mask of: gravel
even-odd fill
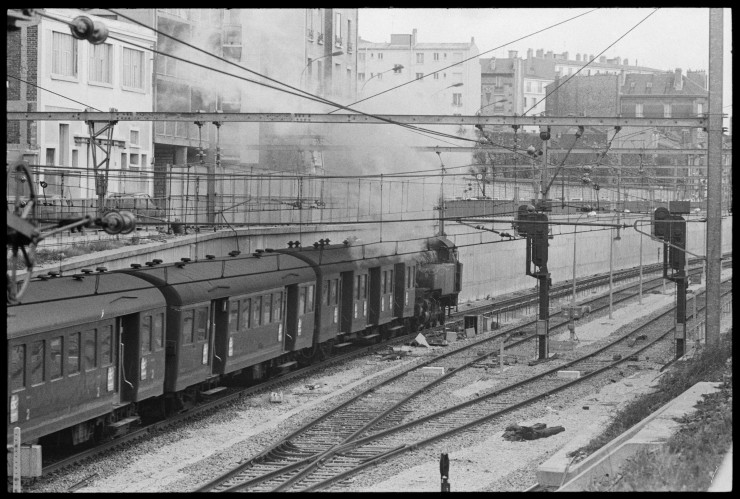
[[[297,428],[309,418],[337,405],[373,382],[439,351],[433,349],[414,349],[415,355],[392,361],[381,361],[377,356],[366,356],[283,386],[284,402],[276,405],[269,402],[270,393],[262,393],[241,400],[216,413],[200,417],[141,441],[127,444],[124,450],[114,450],[97,459],[42,478],[24,482],[24,492],[63,492],[86,478],[94,477],[79,491],[90,492],[174,492],[192,491],[241,461],[257,454]],[[571,441],[579,441],[596,434],[620,405],[634,396],[647,392],[659,373],[650,369],[634,373],[624,370],[627,377],[612,383],[606,376],[580,388],[544,400],[463,434],[402,455],[390,462],[374,466],[336,489],[347,491],[439,491],[439,456],[441,452],[449,452],[451,491],[518,491],[535,484],[537,466]],[[672,304],[672,296],[645,295],[640,310],[633,305],[616,310],[612,320],[594,319],[579,328],[578,335],[583,345],[608,335],[640,315],[649,314]],[[548,438],[521,442],[510,442],[501,438],[506,426],[514,423],[529,425],[537,422],[565,426],[565,431]],[[454,398],[470,396],[471,391],[490,390],[495,384],[495,373],[489,372],[477,385],[458,389]]]

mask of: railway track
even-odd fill
[[[247,387],[230,388],[207,400],[203,401],[190,410],[167,419],[132,431],[111,441],[104,442],[94,447],[46,464],[43,468],[42,475],[46,476],[89,459],[127,443],[142,439],[188,420],[208,413],[243,397],[269,391],[289,381],[309,375],[327,367],[345,362],[360,356],[369,354],[390,346],[407,342],[415,337],[415,333],[397,337],[378,345],[359,346],[341,355],[335,356],[321,363],[286,373],[255,386]],[[453,315],[453,320],[447,323],[448,328],[462,322],[462,316],[473,313],[482,313],[492,316],[498,314],[513,316],[519,301],[521,310],[526,310],[536,298],[536,292],[523,296],[510,298],[487,306],[471,308]],[[578,290],[588,290],[602,285],[609,280],[607,275],[582,279],[578,284]],[[637,275],[638,271],[633,269],[613,274],[615,282],[625,281]],[[570,283],[554,288],[551,297],[562,296],[571,291]],[[423,332],[429,336],[439,334],[445,329],[441,326]],[[534,324],[535,320],[519,325],[520,330]],[[658,271],[658,266],[653,266],[649,269],[653,272]],[[552,325],[553,329],[566,323]]]
[[[434,419],[438,422],[424,427],[423,432],[441,431],[444,436],[449,432],[462,431],[469,426],[449,428],[450,424],[440,417],[449,412],[475,405],[464,418],[479,424],[492,412],[499,415],[527,404],[530,400],[520,403],[507,398],[498,399],[492,404],[478,406],[478,402],[492,397],[489,395],[401,424],[412,412],[417,413],[428,405],[425,401],[431,398],[439,400],[441,395],[433,387],[446,383],[463,370],[479,363],[496,354],[496,348],[489,353],[478,351],[482,344],[502,341],[508,333],[502,332],[417,365],[369,389],[286,437],[283,441],[202,487],[198,491],[271,491],[294,490],[298,487],[304,490],[315,490],[347,476],[354,470],[408,449],[409,445],[390,442],[372,443],[379,438]],[[585,371],[600,371],[602,359],[593,360],[595,353],[581,359],[550,369],[543,363],[532,368],[540,374],[518,381],[506,388],[506,392],[540,379],[566,367],[575,365]],[[412,376],[432,362],[447,373],[430,382],[422,376]],[[520,348],[536,336],[532,335],[505,346],[507,350]],[[634,341],[629,350],[615,354],[626,360],[633,354]],[[628,293],[617,300],[622,301],[637,295]],[[561,327],[564,323],[552,325],[551,330]],[[413,398],[416,409],[408,408]],[[555,388],[547,388],[546,393],[552,393]],[[373,430],[372,436],[361,437]],[[608,303],[597,308],[607,308]],[[670,315],[670,310],[660,317]],[[608,344],[605,348],[615,348]]]

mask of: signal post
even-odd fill
[[[543,213],[536,213],[533,205],[520,205],[518,209],[517,218],[514,228],[519,235],[526,237],[526,274],[538,278],[539,288],[539,312],[536,327],[536,333],[538,337],[538,360],[544,360],[548,358],[549,297],[550,275],[547,269],[548,251],[548,217]]]

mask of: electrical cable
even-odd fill
[[[575,16],[526,35],[517,39],[508,42],[498,47],[478,53],[476,55],[435,71],[436,73],[450,68],[468,61],[479,58],[480,56],[533,36],[581,17],[600,9],[596,8],[584,13]],[[369,99],[373,98],[404,86],[421,80],[435,73],[428,73],[419,78],[401,84],[350,104],[352,106]]]
[[[565,80],[554,88],[554,89],[545,95],[542,100],[544,100],[562,86],[568,82],[584,69],[597,59],[600,56],[626,36],[659,10],[657,7],[656,9],[641,20],[598,54],[592,59],[582,66]],[[538,101],[521,115],[523,116],[536,107],[540,103]]]

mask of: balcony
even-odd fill
[[[352,53],[353,51],[353,44],[351,42],[347,42],[347,51],[348,53]]]
[[[317,39],[317,43],[323,45],[324,41],[324,34],[322,33],[318,33]]]
[[[340,37],[335,37],[335,47],[340,48],[342,48],[343,42],[342,38]]]

